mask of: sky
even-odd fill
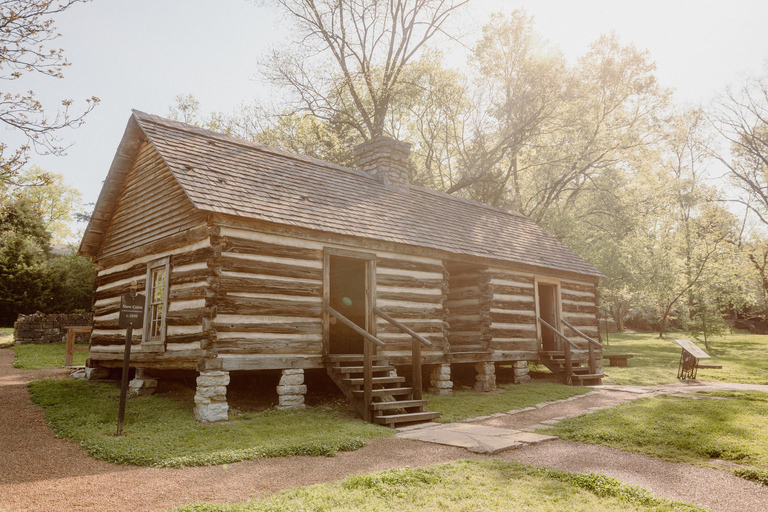
[[[178,94],[193,94],[201,104],[201,112],[230,112],[242,103],[269,99],[269,91],[259,80],[258,62],[285,38],[287,24],[266,0],[99,0],[73,7],[58,17],[56,25],[62,37],[53,44],[63,48],[72,66],[65,69],[65,78],[60,80],[42,77],[13,83],[13,87],[32,89],[54,110],[61,98],[75,99],[74,111],[93,95],[102,100],[82,127],[61,133],[64,143],[70,145],[66,156],[33,156],[32,163],[64,176],[66,182],[80,190],[86,203],[96,200],[133,108],[166,117]],[[690,104],[709,102],[729,84],[737,85],[743,77],[765,69],[768,58],[768,2],[740,0],[577,0],[474,0],[457,22],[465,29],[464,44],[470,46],[491,13],[522,8],[534,17],[536,32],[573,61],[586,52],[587,46],[602,34],[616,31],[622,42],[650,52],[661,84],[674,89],[679,102]],[[451,65],[460,66],[467,58],[459,50],[447,56]],[[15,135],[3,130],[0,137],[12,142]]]

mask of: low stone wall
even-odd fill
[[[77,325],[92,325],[93,313],[77,314],[50,314],[36,313],[31,315],[19,315],[17,320],[14,324],[14,343],[18,345],[23,344],[38,344],[60,342],[66,341],[66,331],[65,327]],[[76,343],[89,343],[91,333],[76,333]]]

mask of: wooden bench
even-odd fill
[[[635,357],[633,354],[615,354],[609,355],[603,354],[603,359],[608,359],[609,362],[609,366],[624,367],[628,367],[628,359]]]
[[[88,333],[92,332],[92,326],[68,326],[64,328],[67,330],[65,358],[65,366],[72,366],[73,362],[73,352],[76,350],[80,351],[84,350],[88,350],[88,348],[75,347],[76,333]]]

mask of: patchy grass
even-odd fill
[[[768,392],[718,392],[703,394],[697,399],[670,396],[642,399],[591,414],[567,419],[545,432],[579,442],[605,445],[629,451],[658,457],[668,460],[692,463],[705,463],[715,458],[745,465],[745,471],[736,471],[739,475],[758,481],[767,481],[768,472]]]
[[[66,343],[48,343],[46,344],[31,344],[17,345],[12,347],[16,354],[13,365],[15,368],[32,370],[64,367],[65,357]],[[88,355],[88,351],[75,351],[73,354],[73,365],[78,366],[83,366]],[[77,344],[76,347],[87,348],[88,344]]]
[[[433,510],[450,511],[484,510],[589,511],[697,511],[702,509],[689,505],[660,498],[642,489],[624,484],[608,477],[592,474],[580,475],[545,469],[537,469],[517,463],[488,459],[471,459],[420,468],[399,468],[372,474],[352,476],[338,482],[287,490],[267,498],[236,504],[203,503],[190,505],[176,509],[183,512],[324,510],[409,511]]]
[[[0,348],[6,348],[12,345],[14,340],[13,335],[14,330],[13,327],[0,327]]]
[[[28,384],[33,401],[44,408],[46,419],[58,436],[77,442],[94,457],[114,463],[161,467],[176,467],[223,464],[249,459],[298,455],[331,456],[340,451],[350,451],[360,448],[370,439],[394,435],[393,431],[384,427],[375,426],[353,418],[350,412],[332,407],[313,408],[302,411],[270,411],[243,414],[230,421],[212,425],[200,425],[195,422],[191,404],[157,396],[134,398],[127,403],[124,436],[115,438],[119,391],[114,385],[84,381],[43,379]]]
[[[677,338],[690,338],[686,333],[670,333],[666,339],[659,339],[656,333],[637,333],[635,334],[609,334],[609,345],[605,350],[605,354],[634,354],[627,368],[606,366],[603,371],[610,376],[602,381],[607,384],[650,385],[670,383],[676,382],[677,371],[681,349],[672,339]],[[697,379],[705,381],[718,381],[757,384],[768,384],[768,335],[734,334],[711,341],[711,348],[708,352],[712,359],[703,361],[704,364],[721,364],[723,369],[699,369]],[[706,351],[704,344],[693,340],[697,345]]]
[[[539,403],[558,400],[586,393],[589,389],[550,382],[533,382],[523,385],[509,385],[499,386],[497,392],[487,393],[480,393],[470,390],[455,390],[451,396],[428,395],[429,410],[440,412],[441,416],[437,421],[447,423],[480,416],[533,406]]]

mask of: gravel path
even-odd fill
[[[286,488],[339,480],[351,474],[373,472],[394,467],[427,465],[476,456],[463,449],[390,438],[377,440],[354,452],[341,453],[334,458],[296,457],[243,462],[222,466],[175,469],[160,469],[113,465],[92,459],[74,443],[55,438],[44,422],[42,410],[30,402],[26,382],[37,378],[66,376],[67,370],[24,371],[11,368],[13,351],[0,349],[0,511],[30,510],[51,511],[65,510],[134,511],[162,510],[197,501],[241,501]],[[603,447],[582,445],[561,440],[496,455],[503,459],[550,466],[576,472],[600,472],[649,489],[661,495],[725,511],[768,510],[768,489],[737,478],[724,471],[666,462]],[[543,420],[565,415],[565,410],[613,405],[629,398],[647,395],[645,390],[606,391],[580,399],[508,416],[521,425],[533,425]]]

